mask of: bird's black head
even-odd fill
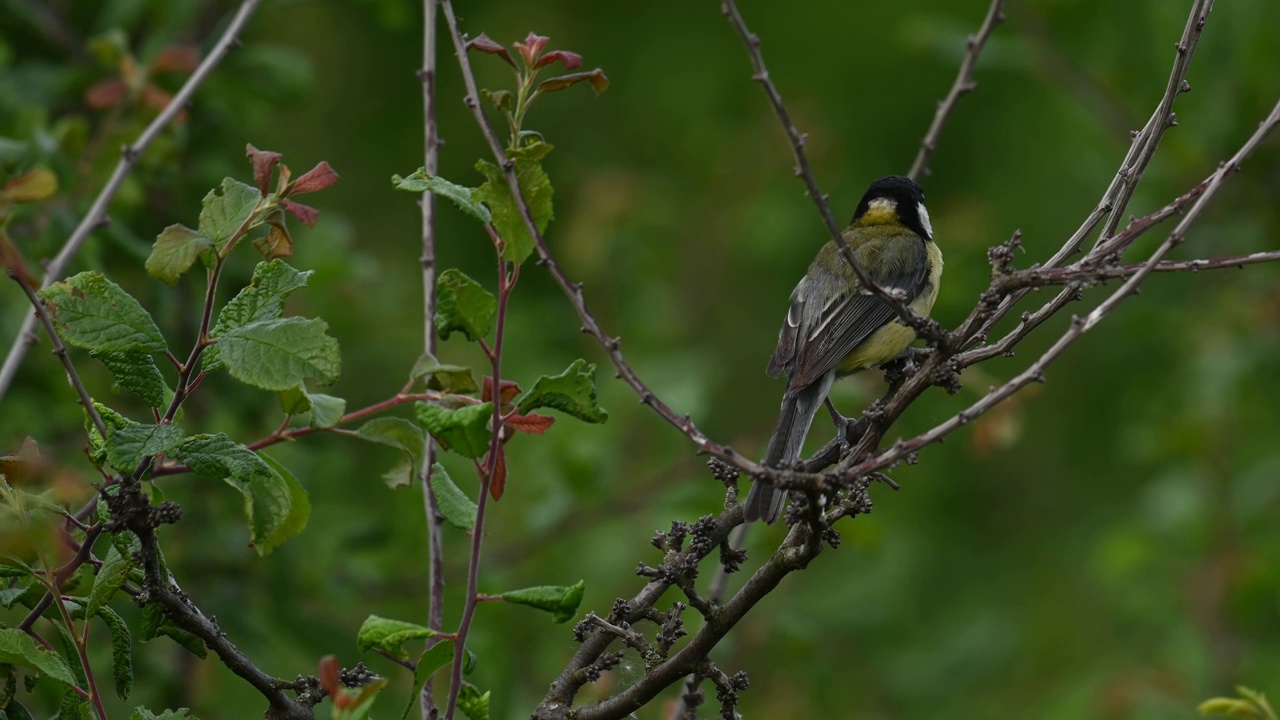
[[[932,239],[932,230],[928,213],[924,205],[924,194],[919,185],[909,178],[901,176],[887,176],[872,183],[860,201],[851,220],[851,225],[857,226],[890,224],[895,223],[903,225],[925,238]]]

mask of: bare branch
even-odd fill
[[[209,53],[161,112],[143,131],[133,143],[122,148],[121,157],[112,174],[95,199],[88,212],[77,226],[53,260],[48,263],[41,285],[42,289],[61,279],[71,260],[91,233],[108,223],[107,209],[140,156],[155,139],[189,103],[195,92],[238,41],[238,36],[262,0],[244,0]],[[4,397],[25,355],[35,341],[34,329],[35,317],[29,315],[24,320],[0,369],[0,401]]]
[[[941,102],[926,134],[922,140],[918,153],[907,176],[917,182],[930,174],[928,162],[935,149],[943,126],[961,97],[976,88],[976,82],[973,78],[973,70],[988,38],[997,26],[1004,21],[1003,5],[1005,0],[993,0],[977,33],[968,37],[966,41],[966,52],[952,87]]]

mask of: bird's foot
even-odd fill
[[[850,451],[855,440],[862,435],[866,427],[866,421],[862,418],[854,418],[843,416],[835,407],[828,397],[825,401],[825,405],[829,412],[836,429],[842,456]]]

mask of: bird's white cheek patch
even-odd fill
[[[917,209],[920,222],[928,237],[932,240],[933,234],[929,214],[923,203],[918,203]]]

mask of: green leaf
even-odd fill
[[[441,363],[429,352],[421,355],[415,363],[410,374],[410,379],[415,380],[421,377],[426,377],[426,388],[459,394],[469,394],[478,392],[479,388],[469,368],[461,366]]]
[[[497,309],[496,298],[478,283],[460,271],[452,268],[441,273],[437,283],[437,305],[434,325],[441,338],[446,340],[455,330],[464,333],[469,340],[474,341],[487,337],[492,329]]]
[[[402,450],[415,460],[419,460],[423,453],[423,436],[422,429],[405,419],[397,417],[381,417],[369,421],[356,430],[357,435],[363,439]]]
[[[165,228],[157,237],[150,255],[146,260],[145,268],[152,277],[162,281],[171,286],[175,285],[182,274],[188,270],[202,254],[211,248],[213,244],[212,240],[196,231],[180,224],[174,224]]]
[[[487,179],[474,193],[473,197],[487,204],[492,212],[492,223],[505,242],[502,257],[520,264],[534,251],[534,241],[513,198],[505,175],[498,166],[486,161],[480,161],[476,167]],[[552,146],[536,140],[532,145],[516,150],[509,151],[522,195],[528,204],[539,232],[544,231],[553,216],[553,189],[540,161],[551,151]]]
[[[107,604],[127,580],[130,572],[135,566],[133,559],[122,555],[114,545],[109,548],[106,556],[97,572],[86,606],[86,614],[93,615]]]
[[[474,189],[455,184],[438,176],[430,175],[421,167],[407,178],[394,174],[392,178],[393,185],[398,189],[413,192],[429,192],[452,201],[462,211],[483,223],[490,223],[491,215],[490,210],[473,197]]]
[[[187,465],[197,474],[224,480],[244,494],[251,533],[251,544],[260,555],[265,555],[288,538],[300,532],[305,526],[310,514],[309,500],[305,491],[293,476],[272,461],[236,443],[223,433],[214,435],[202,434],[189,437],[173,453],[174,458]]]
[[[254,322],[228,331],[218,341],[221,359],[232,376],[249,385],[277,392],[294,388],[308,378],[316,378],[322,384],[331,384],[337,380],[340,371],[341,359],[337,341],[327,334],[328,325],[323,320],[289,317]]]
[[[112,666],[113,682],[116,693],[123,700],[127,699],[132,690],[134,679],[131,636],[128,627],[120,616],[108,607],[100,607],[96,614],[108,627],[112,640]]]
[[[34,715],[16,699],[11,699],[5,706],[3,711],[4,715],[3,720],[35,720]]]
[[[318,429],[325,429],[333,427],[338,424],[345,413],[346,403],[344,399],[329,395],[309,393],[303,383],[297,387],[280,393],[281,408],[290,415],[310,414],[309,426]]]
[[[561,375],[540,377],[531,389],[518,400],[517,407],[520,414],[526,414],[535,409],[547,407],[562,411],[587,422],[602,423],[608,420],[608,413],[598,403],[594,375],[596,366],[578,358]]]
[[[167,710],[159,715],[155,714],[143,707],[137,707],[128,720],[198,720],[190,712],[187,708],[182,708],[176,711],[171,710]]]
[[[418,468],[414,461],[408,458],[403,458],[381,475],[383,481],[391,490],[412,485]]]
[[[67,685],[75,686],[75,680],[71,668],[61,656],[46,650],[22,630],[14,628],[0,629],[0,663],[14,665],[39,671],[45,676]]]
[[[165,405],[168,390],[160,371],[151,355],[145,351],[91,352],[91,356],[99,360],[113,375],[117,390],[133,393],[141,398],[152,408],[159,408]]]
[[[255,267],[251,282],[223,307],[210,333],[210,337],[217,338],[231,330],[257,321],[275,319],[283,315],[284,301],[293,292],[307,285],[314,271],[299,271],[279,258],[268,262],[259,262]],[[217,344],[206,348],[203,357],[203,367],[206,372],[222,367]]]
[[[458,709],[470,720],[489,720],[489,705],[491,692],[487,691],[482,694],[473,686],[468,683],[464,683],[460,690],[457,705]]]
[[[403,621],[385,618],[375,615],[369,615],[358,631],[357,642],[360,652],[366,652],[375,648],[402,659],[408,659],[408,655],[401,646],[407,641],[435,636],[437,632],[423,626]]]
[[[211,190],[202,201],[203,207],[199,217],[199,233],[215,244],[221,244],[233,236],[249,219],[262,196],[258,189],[230,178],[224,178],[219,189]]]
[[[185,434],[179,426],[171,424],[143,424],[130,422],[122,427],[112,425],[107,427],[108,433],[106,446],[108,463],[121,472],[132,472],[144,458],[173,450],[183,441]]]
[[[167,636],[196,656],[202,659],[207,658],[207,649],[201,639],[192,633],[178,626],[164,613],[163,606],[157,601],[144,606],[141,622],[139,624],[139,637],[141,641],[146,642],[161,636]]]
[[[149,353],[160,353],[166,349],[165,341],[152,318],[133,297],[99,273],[90,271],[81,273],[39,291],[51,314],[60,336],[67,344],[93,351],[143,351]]]
[[[490,426],[493,413],[493,403],[469,405],[456,409],[450,409],[424,402],[417,402],[416,412],[419,423],[444,447],[472,459],[479,458],[488,451],[491,437]]]
[[[417,663],[414,674],[414,689],[410,696],[409,701],[402,713],[401,720],[407,720],[415,707],[419,706],[419,696],[423,687],[428,679],[438,670],[451,662],[454,652],[452,641],[442,641],[422,653]]]
[[[462,530],[470,530],[475,526],[478,510],[477,505],[458,488],[445,469],[439,462],[432,465],[431,484],[433,490],[441,512],[447,522]]]
[[[581,581],[571,586],[541,586],[506,592],[502,594],[502,599],[508,602],[533,607],[553,614],[555,622],[562,623],[573,618],[582,600],[585,590],[585,581]]]

